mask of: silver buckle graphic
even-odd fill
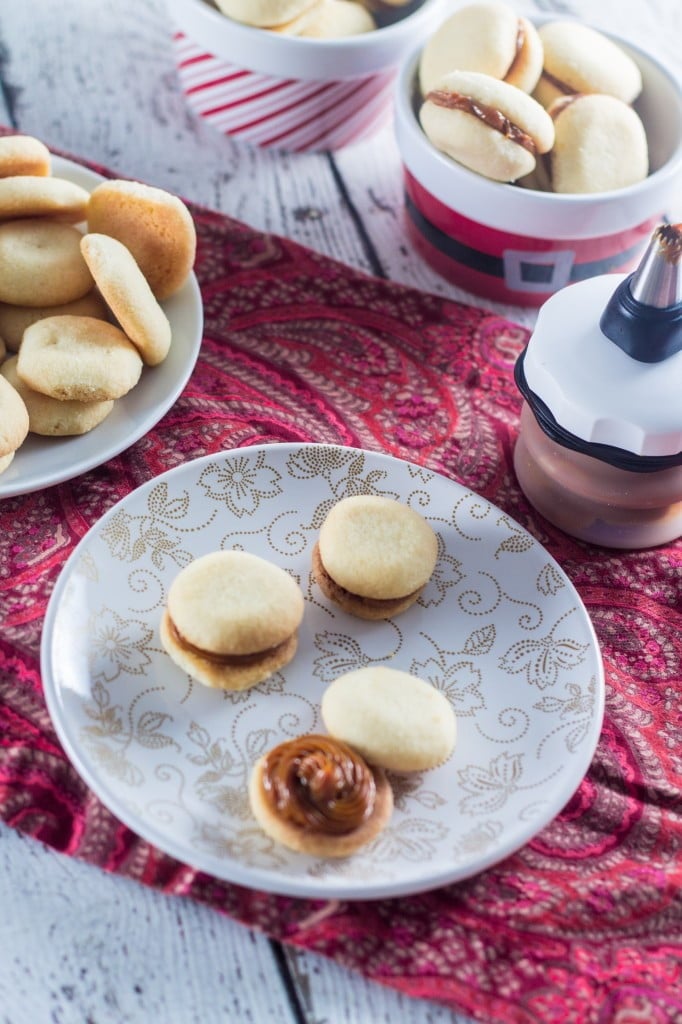
[[[503,255],[504,281],[507,287],[511,290],[530,292],[545,292],[556,291],[569,283],[571,272],[575,259],[575,252],[570,250],[550,251],[544,252],[513,250],[504,250]]]

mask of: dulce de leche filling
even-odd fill
[[[328,589],[339,599],[350,599],[370,609],[386,612],[412,598],[416,598],[423,589],[421,586],[410,594],[389,598],[373,598],[355,593],[343,587],[330,575],[323,563],[319,549],[319,545],[316,545],[313,552],[314,566],[314,572],[318,580],[322,579]]]
[[[491,128],[499,132],[534,155],[538,152],[534,139],[498,109],[477,101],[471,97],[454,92],[450,92],[443,90],[433,90],[426,95],[426,100],[444,108],[462,111],[472,115],[482,121]]]
[[[373,773],[362,757],[345,744],[328,736],[320,735],[305,735],[283,743],[272,749],[265,757],[262,768],[261,783],[267,801],[271,807],[284,821],[301,828],[331,835],[341,835],[357,829],[373,812],[376,796],[376,785]]]
[[[540,77],[550,84],[561,93],[568,96],[576,92],[575,88],[552,74],[545,69],[544,68]]]
[[[168,615],[169,631],[175,643],[184,650],[214,664],[226,666],[246,666],[260,662],[267,656],[273,655],[282,650],[290,643],[290,637],[282,642],[267,649],[246,654],[226,654],[211,651],[195,646],[184,637],[177,628],[171,617]]]

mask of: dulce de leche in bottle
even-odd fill
[[[591,278],[556,292],[540,309],[535,329],[515,368],[515,379],[524,398],[519,435],[514,452],[514,469],[525,496],[549,521],[575,537],[607,547],[637,549],[670,542],[682,535],[682,224],[658,226],[637,269],[630,276],[607,275]]]

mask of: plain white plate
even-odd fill
[[[275,444],[225,452],[179,466],[133,491],[91,528],[65,565],[48,607],[42,639],[42,674],[49,710],[66,752],[85,781],[120,820],[168,854],[223,879],[266,891],[320,898],[375,898],[416,892],[468,877],[518,849],[555,817],[578,787],[593,757],[603,717],[604,685],[601,658],[588,613],[564,572],[535,539],[499,509],[458,484],[413,464],[362,450],[323,445]],[[252,763],[265,750],[287,738],[324,729],[318,708],[326,685],[343,672],[371,663],[385,663],[425,678],[449,697],[458,718],[458,741],[451,759],[434,771],[392,776],[396,808],[386,831],[350,859],[326,861],[292,853],[269,840],[251,817],[246,791]],[[283,566],[300,582],[306,603],[298,653],[290,665],[259,686],[242,694],[217,693],[191,681],[162,651],[157,629],[168,588],[182,566],[207,551],[235,547],[250,550]],[[359,491],[381,493],[406,502],[425,516],[441,538],[438,565],[420,601],[397,619],[379,623],[356,620],[330,605],[310,577],[311,553],[322,519],[333,502]]]
[[[74,478],[107,461],[132,445],[149,431],[172,406],[184,388],[194,368],[199,353],[203,328],[203,308],[196,276],[192,273],[181,289],[162,304],[172,328],[172,343],[168,356],[158,367],[144,367],[139,383],[126,395],[117,401],[108,417],[92,431],[80,436],[61,438],[46,438],[30,434],[17,452],[8,469],[0,475],[0,498],[32,492]],[[90,190],[103,180],[99,175],[70,161],[53,156],[53,175],[68,179]]]

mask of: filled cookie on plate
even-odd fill
[[[372,620],[386,619],[404,612],[416,602],[433,572],[437,561],[438,541],[433,529],[419,513],[404,503],[378,495],[357,495],[343,499],[331,508],[322,525],[313,552],[313,574],[324,595],[345,611],[360,618]]]
[[[197,681],[209,687],[230,690],[243,690],[258,684],[288,664],[296,654],[299,629],[305,605],[300,587],[286,571],[268,560],[244,551],[227,550],[208,553],[192,561],[171,582],[160,631],[163,647],[175,663]]]

